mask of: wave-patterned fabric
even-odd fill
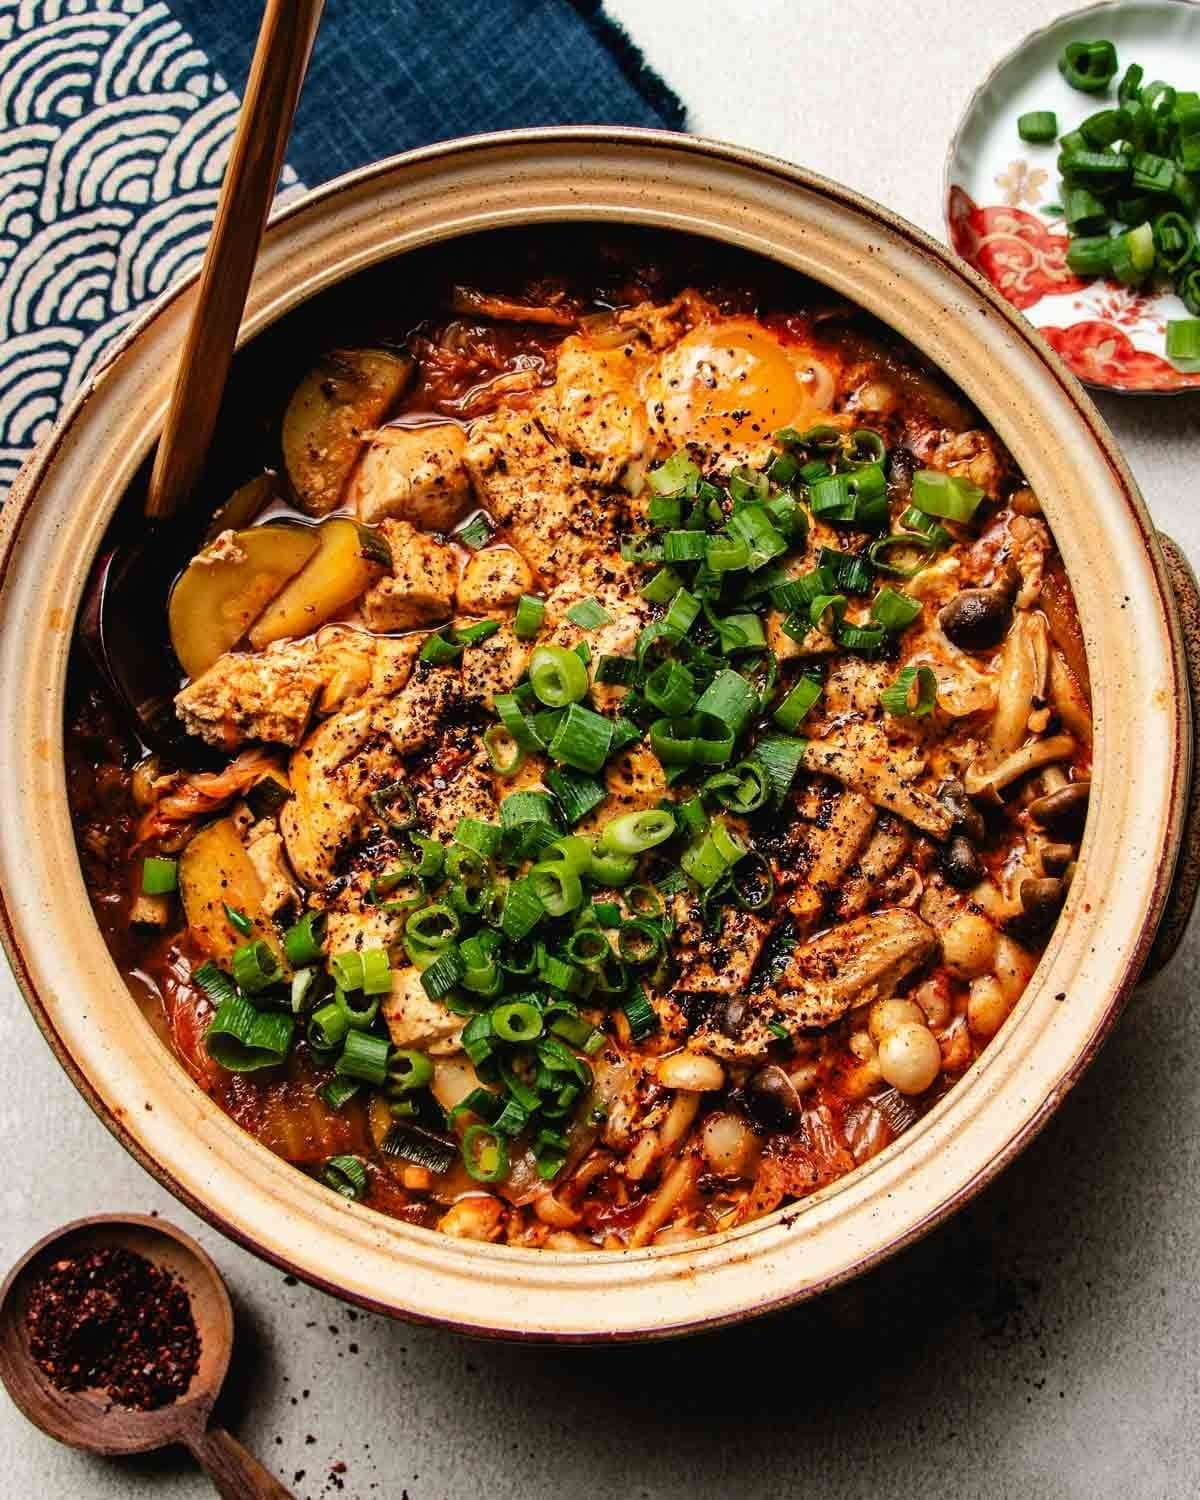
[[[262,0],[0,0],[0,501],[24,458],[141,307],[199,263],[236,124],[238,98],[262,13]],[[437,139],[517,125],[595,122],[682,126],[683,107],[594,0],[328,0],[289,146],[284,195],[379,157]]]
[[[233,133],[239,101],[165,4],[144,0],[0,0],[0,497],[6,492],[22,460],[143,304],[196,266],[202,255]],[[283,184],[298,183],[289,168]]]

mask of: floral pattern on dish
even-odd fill
[[[1063,327],[1042,326],[1039,331],[1078,378],[1090,384],[1107,386],[1132,391],[1170,391],[1185,387],[1200,388],[1200,372],[1190,374],[1179,370],[1162,356],[1137,347],[1122,329],[1107,321],[1090,320]]]
[[[1069,294],[1084,291],[1088,284],[1073,275],[1066,266],[1067,235],[1054,232],[1041,218],[1013,205],[980,208],[962,188],[952,187],[948,212],[952,246],[958,254],[983,274],[1014,306],[1023,311],[1047,296]]]

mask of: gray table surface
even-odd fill
[[[593,1497],[860,1496],[1186,1497],[1200,1492],[1200,1316],[1193,1288],[1200,1255],[1200,1030],[1194,1016],[1200,933],[1194,928],[1173,966],[1135,999],[1098,1061],[1043,1135],[996,1184],[952,1223],[859,1283],[793,1313],[700,1340],[635,1350],[573,1351],[487,1345],[354,1313],[249,1257],[181,1208],[126,1156],[73,1091],[40,1040],[7,974],[0,978],[0,1129],[10,1164],[0,1188],[0,1262],[66,1218],[104,1210],[157,1210],[198,1235],[225,1270],[238,1307],[240,1335],[226,1417],[300,1496],[407,1497]],[[806,0],[613,0],[610,5],[689,104],[697,131],[766,149],[842,179],[937,233],[943,149],[973,84],[997,57],[1056,10],[1032,0]],[[206,1484],[178,1455],[109,1463],[58,1448],[0,1400],[0,1494],[58,1499],[208,1495]],[[1156,519],[1200,561],[1200,516],[1195,505],[1200,401],[1108,400],[1101,404],[1132,464]]]

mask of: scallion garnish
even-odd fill
[[[480,510],[454,532],[454,538],[473,552],[488,545],[493,535],[493,528],[487,515]]]
[[[930,666],[906,666],[898,675],[893,683],[880,693],[880,703],[887,712],[897,716],[920,717],[929,714],[936,705],[937,679]]]
[[[160,856],[148,856],[143,860],[141,882],[142,892],[147,895],[160,895],[172,893],[178,888],[178,863],[177,859]]]
[[[326,1162],[322,1174],[322,1181],[340,1195],[352,1201],[359,1201],[365,1196],[368,1185],[368,1177],[365,1163],[357,1155],[344,1154],[330,1157]]]

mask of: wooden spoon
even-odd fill
[[[228,1369],[233,1343],[233,1314],[228,1292],[215,1265],[194,1239],[158,1218],[134,1215],[118,1217],[98,1216],[79,1220],[39,1241],[13,1268],[0,1291],[0,1378],[22,1413],[45,1433],[73,1447],[108,1456],[144,1452],[179,1443],[191,1450],[225,1500],[295,1500],[287,1490],[223,1428],[209,1426],[210,1414]],[[201,1342],[199,1367],[187,1391],[176,1403],[146,1412],[118,1406],[100,1390],[63,1391],[51,1384],[31,1357],[25,1315],[28,1296],[35,1281],[59,1258],[111,1246],[123,1247],[172,1272],[186,1288]]]
[[[282,165],[293,116],[325,0],[266,0],[262,23],[167,414],[143,507],[151,524],[175,516],[189,500],[202,473],[217,420],[258,249]],[[187,756],[169,712],[177,682],[162,633],[167,588],[178,567],[181,538],[153,524],[135,541],[117,546],[99,561],[90,583],[80,620],[83,641],[146,745]]]

